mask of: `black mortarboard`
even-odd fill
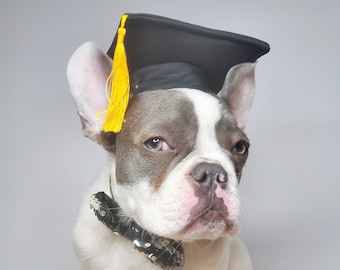
[[[211,29],[163,17],[146,14],[127,14],[122,17],[121,25],[107,54],[113,59],[113,67],[116,61],[120,62],[121,54],[116,50],[123,50],[125,45],[125,52],[129,78],[129,87],[133,93],[141,91],[176,88],[192,88],[214,93],[218,93],[222,87],[227,73],[231,67],[240,63],[253,62],[269,51],[269,44],[251,37],[223,31]],[[110,75],[117,76],[118,72],[116,71]],[[123,44],[123,49],[117,49]]]

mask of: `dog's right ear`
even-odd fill
[[[81,121],[84,135],[101,144],[99,135],[100,135],[105,115],[97,116],[97,114],[106,110],[107,106],[106,83],[107,78],[111,70],[112,61],[94,42],[87,42],[77,49],[69,61],[67,69],[67,76],[72,95],[75,101]]]
[[[244,129],[248,116],[249,111],[253,101],[255,90],[255,69],[256,63],[242,63],[237,65],[236,65],[230,69],[227,75],[222,89],[218,94],[219,97],[225,101],[228,105],[231,112],[235,118],[240,129]]]

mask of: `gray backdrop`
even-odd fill
[[[83,192],[96,176],[106,159],[104,151],[94,143],[82,137],[80,126],[66,80],[65,71],[68,59],[78,46],[89,39],[95,41],[105,48],[109,47],[121,15],[125,12],[145,12],[163,15],[211,27],[254,36],[270,43],[272,51],[259,60],[257,70],[257,92],[247,129],[252,142],[251,153],[240,187],[243,201],[242,235],[250,250],[255,270],[314,269],[340,269],[339,260],[339,201],[340,175],[338,165],[340,126],[338,105],[340,94],[339,65],[340,31],[340,1],[287,0],[277,1],[224,1],[220,0],[198,1],[155,1],[138,0],[112,1],[105,0],[45,1],[3,0],[0,5],[0,75],[1,158],[0,163],[1,191],[0,269],[77,269],[71,242],[72,229]]]

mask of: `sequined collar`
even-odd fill
[[[139,251],[142,256],[166,270],[179,270],[183,268],[184,264],[184,254],[181,242],[158,236],[145,230],[132,220],[123,214],[122,210],[116,201],[105,193],[103,192],[98,192],[91,197],[90,203],[90,207],[94,209],[94,212],[98,219],[114,232],[116,235],[120,235],[130,240],[135,248]]]

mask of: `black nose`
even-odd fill
[[[227,172],[224,170],[222,166],[218,164],[204,162],[199,164],[193,169],[191,173],[194,180],[200,184],[202,186],[209,187],[214,184],[220,185],[222,188],[226,188],[226,186],[228,178]]]

